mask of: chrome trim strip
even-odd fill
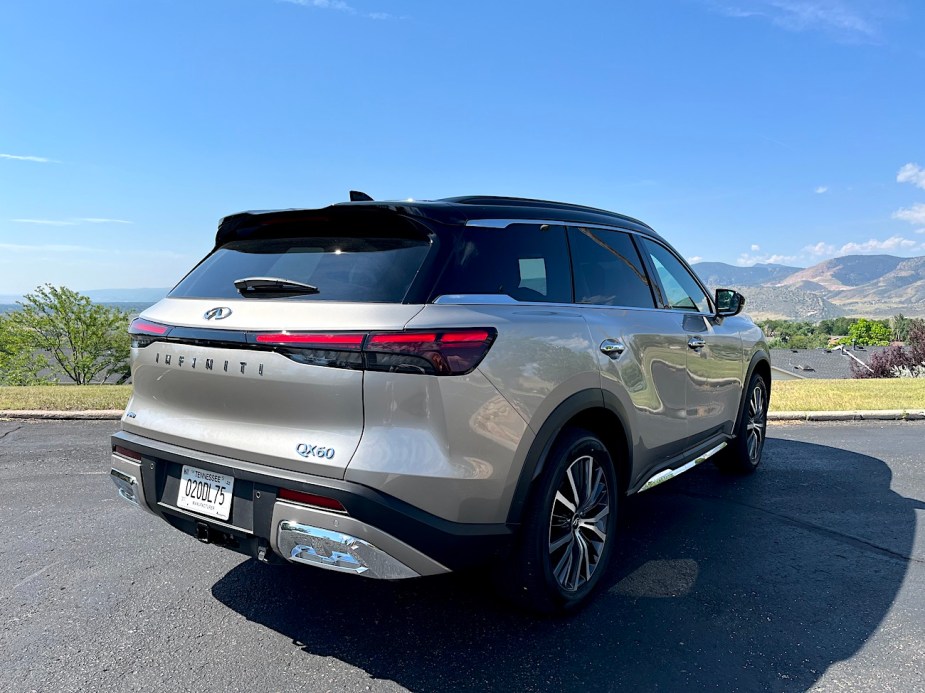
[[[516,224],[530,224],[560,226],[570,226],[578,228],[593,228],[609,230],[617,230],[629,233],[649,236],[646,234],[641,234],[638,230],[614,224],[610,225],[577,221],[538,219],[520,219],[511,218],[507,219],[468,219],[465,225],[467,227],[490,228],[504,228]]]
[[[277,543],[284,558],[292,562],[303,563],[331,570],[381,579],[398,579],[420,576],[415,571],[365,540],[340,532],[284,520],[279,525]]]
[[[640,488],[639,492],[643,492],[675,477],[691,469],[705,461],[727,446],[727,442],[722,442],[693,460],[676,469],[667,469],[661,471],[649,478],[644,485]]]
[[[716,317],[715,314],[679,309],[652,307],[626,306],[584,303],[573,303],[530,301],[519,301],[506,294],[454,294],[450,295],[442,295],[433,300],[431,304],[458,305],[510,305],[567,309],[599,309],[657,312],[663,314],[670,314],[680,316],[701,316],[709,319]]]
[[[439,304],[462,305],[470,304],[485,305],[508,304],[520,304],[521,302],[506,294],[454,294],[450,295],[442,295],[433,300],[432,304]]]

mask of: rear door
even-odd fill
[[[676,314],[656,308],[653,289],[636,248],[629,234],[614,230],[572,227],[569,236],[573,265],[576,303],[583,305],[583,313],[595,344],[605,393],[621,402],[635,434],[634,479],[684,449],[688,436],[686,389],[687,385],[687,336]]]

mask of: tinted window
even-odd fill
[[[643,238],[643,246],[650,257],[666,295],[666,300],[672,309],[691,310],[706,313],[711,312],[710,303],[707,297],[695,279],[681,262],[669,251],[659,244]]]
[[[569,228],[569,237],[572,255],[575,291],[575,302],[580,303],[633,307],[654,308],[654,302],[647,277],[636,249],[629,235],[621,232],[593,229]]]
[[[275,277],[310,284],[318,288],[318,293],[290,297],[285,300],[368,302],[401,302],[431,246],[428,241],[420,239],[369,237],[304,237],[269,238],[233,241],[216,250],[189,274],[171,293],[171,297],[217,298],[241,298],[234,285],[234,280],[251,277]]]
[[[571,282],[564,226],[518,224],[503,229],[468,227],[456,238],[449,262],[433,296],[457,294],[506,294],[519,301],[571,302]]]

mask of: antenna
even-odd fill
[[[366,201],[374,201],[371,196],[361,191],[351,190],[349,193],[349,198],[351,202]]]

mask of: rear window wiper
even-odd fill
[[[239,293],[245,296],[259,294],[277,294],[300,295],[320,293],[318,287],[298,281],[275,277],[248,277],[235,280],[234,284]]]

